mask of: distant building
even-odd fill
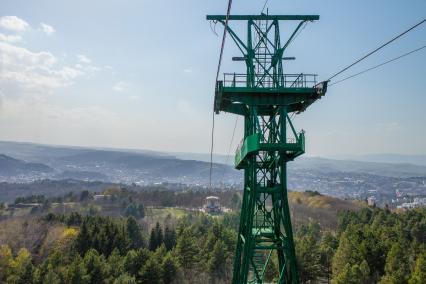
[[[376,198],[373,196],[371,196],[367,198],[367,202],[368,206],[375,206],[376,204]]]
[[[421,206],[426,206],[426,197],[418,197],[414,198],[414,203],[416,203],[420,205]]]
[[[209,196],[207,197],[206,198],[204,208],[206,212],[211,213],[220,213],[221,211],[221,207],[219,199],[219,197],[215,196]]]
[[[93,196],[93,199],[96,201],[106,201],[110,199],[111,197],[111,195],[97,194]]]

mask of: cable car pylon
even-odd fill
[[[294,59],[284,56],[287,48],[301,29],[307,22],[319,20],[319,15],[208,15],[206,20],[221,22],[243,55],[232,60],[245,62],[246,70],[245,74],[225,73],[223,79],[216,81],[214,108],[216,114],[222,111],[240,115],[244,118],[244,138],[236,150],[235,167],[244,170],[244,188],[238,236],[233,272],[233,283],[263,283],[267,282],[288,283],[299,283],[298,273],[290,214],[287,193],[287,162],[291,161],[305,152],[305,138],[304,131],[297,132],[291,120],[290,114],[303,112],[309,106],[324,95],[327,89],[327,82],[316,83],[316,74],[283,74],[283,60]],[[283,21],[298,21],[297,27],[285,42],[281,43],[279,23]],[[229,23],[243,22],[247,28],[247,38],[243,39],[234,30]],[[271,272],[277,271],[272,277]]]

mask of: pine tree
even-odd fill
[[[162,277],[163,272],[162,271],[161,263],[159,263],[157,258],[151,256],[143,266],[139,272],[139,275],[140,283],[145,284],[157,284],[161,283]]]
[[[163,244],[163,234],[162,229],[159,223],[160,222],[157,222],[155,228],[155,232],[156,244],[157,244],[156,248],[162,245],[160,244]]]
[[[135,277],[128,275],[130,274],[124,273],[119,276],[119,277],[114,280],[113,284],[136,284],[136,282]]]
[[[215,277],[220,279],[221,278],[225,275],[226,269],[226,261],[227,257],[226,250],[226,246],[223,241],[219,240],[215,243],[215,244],[211,253],[211,255],[207,265],[210,273]]]
[[[177,243],[175,249],[179,262],[182,267],[186,269],[191,269],[194,265],[197,260],[197,252],[199,252],[199,248],[197,245],[197,241],[190,228],[185,228],[177,238]]]
[[[173,282],[173,280],[175,280],[179,270],[179,266],[177,261],[172,255],[169,251],[166,256],[163,258],[162,267],[162,275],[163,283],[165,284],[169,284]]]
[[[134,217],[129,217],[127,220],[126,225],[126,229],[127,235],[129,239],[130,247],[132,249],[137,249],[143,247],[143,240],[141,230],[137,222]]]
[[[150,257],[151,256],[151,252],[145,248],[137,250],[129,250],[124,260],[124,266],[126,271],[132,276],[138,277],[138,273],[142,267]]]
[[[158,246],[157,241],[155,230],[153,227],[151,230],[149,242],[149,250],[154,251],[157,247]]]
[[[108,270],[106,266],[105,258],[101,255],[94,249],[89,249],[91,250],[88,250],[84,257],[84,264],[91,283],[94,284],[99,284],[104,282],[104,279],[108,278]]]
[[[410,279],[409,280],[409,284],[421,284],[426,283],[426,251],[418,256],[413,273]]]
[[[80,231],[77,237],[76,242],[76,246],[77,250],[80,254],[81,255],[85,255],[85,254],[88,250],[90,246],[89,243],[91,239],[89,233],[88,225],[86,219],[84,219],[80,228]]]
[[[382,279],[380,283],[388,283],[390,282],[398,284],[399,283],[407,283],[410,273],[410,269],[407,254],[407,248],[400,242],[396,242],[392,247],[387,256],[386,261],[385,270],[385,274]]]
[[[65,282],[71,284],[84,284],[89,283],[89,276],[87,275],[83,260],[78,254],[73,261],[68,267],[66,274]]]
[[[164,242],[165,246],[168,251],[172,250],[175,247],[176,243],[176,233],[174,229],[170,229],[167,225],[164,232]]]
[[[317,280],[318,276],[320,275],[321,269],[321,263],[320,265],[321,256],[318,243],[312,234],[313,233],[309,233],[305,236],[296,242],[296,252],[298,264],[299,274],[300,279],[302,283],[305,283]]]

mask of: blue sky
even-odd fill
[[[224,14],[228,1],[209,0],[155,1],[53,1],[2,0],[0,9],[0,140],[26,141],[55,144],[129,148],[171,151],[208,153],[210,146],[211,111],[215,75],[221,39],[214,34],[205,18],[205,14]],[[307,131],[307,154],[312,156],[349,155],[379,153],[426,154],[426,92],[423,84],[426,77],[426,49],[384,67],[331,87],[325,97],[295,119],[295,127]],[[426,1],[336,1],[287,1],[269,0],[269,14],[320,14],[320,20],[308,25],[288,50],[287,55],[298,58],[284,66],[287,73],[301,72],[318,74],[320,79],[324,79],[387,40],[426,17]],[[341,76],[349,75],[426,44],[426,23]],[[227,153],[236,117],[221,113],[216,119],[215,153]],[[232,14],[258,14],[265,1],[246,0],[234,2]],[[222,68],[223,73],[241,70],[241,63],[233,63],[229,58],[239,54],[228,37]],[[234,142],[233,150],[243,135],[239,129]],[[291,28],[283,26],[283,37]]]

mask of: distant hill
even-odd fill
[[[321,224],[324,229],[335,229],[337,226],[337,215],[339,211],[345,211],[347,210],[356,211],[362,208],[360,204],[325,195],[320,194],[317,192],[308,191],[304,192],[289,192],[288,194],[289,204],[292,216],[292,224],[296,227],[302,224],[306,224],[313,221]]]
[[[349,160],[365,162],[388,163],[401,164],[399,163],[407,164],[411,164],[415,165],[426,166],[426,155],[413,155],[391,154],[370,154],[366,155],[341,155],[329,157],[331,158],[341,160]]]
[[[290,163],[289,168],[295,170],[307,169],[314,170],[324,173],[337,172],[346,172],[365,173],[382,176],[393,177],[406,177],[419,176],[426,177],[426,166],[403,163],[389,163],[369,162],[349,160],[335,160],[323,158],[311,157],[308,158],[302,157]]]
[[[27,162],[17,159],[11,157],[0,153],[0,175],[4,176],[13,175],[23,174],[40,173],[48,173],[54,170],[48,166],[44,164],[38,163]]]
[[[153,151],[117,149],[95,149],[78,147],[51,146],[28,143],[0,142],[0,153],[11,156],[17,159],[23,159],[37,163],[41,161],[56,171],[52,175],[43,178],[56,179],[68,179],[95,180],[107,182],[146,184],[164,182],[170,182],[207,185],[209,183],[210,163],[202,161],[187,159],[179,159],[172,155]],[[228,184],[233,184],[242,180],[242,173],[227,165],[214,163],[212,181],[218,181]],[[11,179],[3,179],[3,181],[24,182],[32,181],[31,176]]]

